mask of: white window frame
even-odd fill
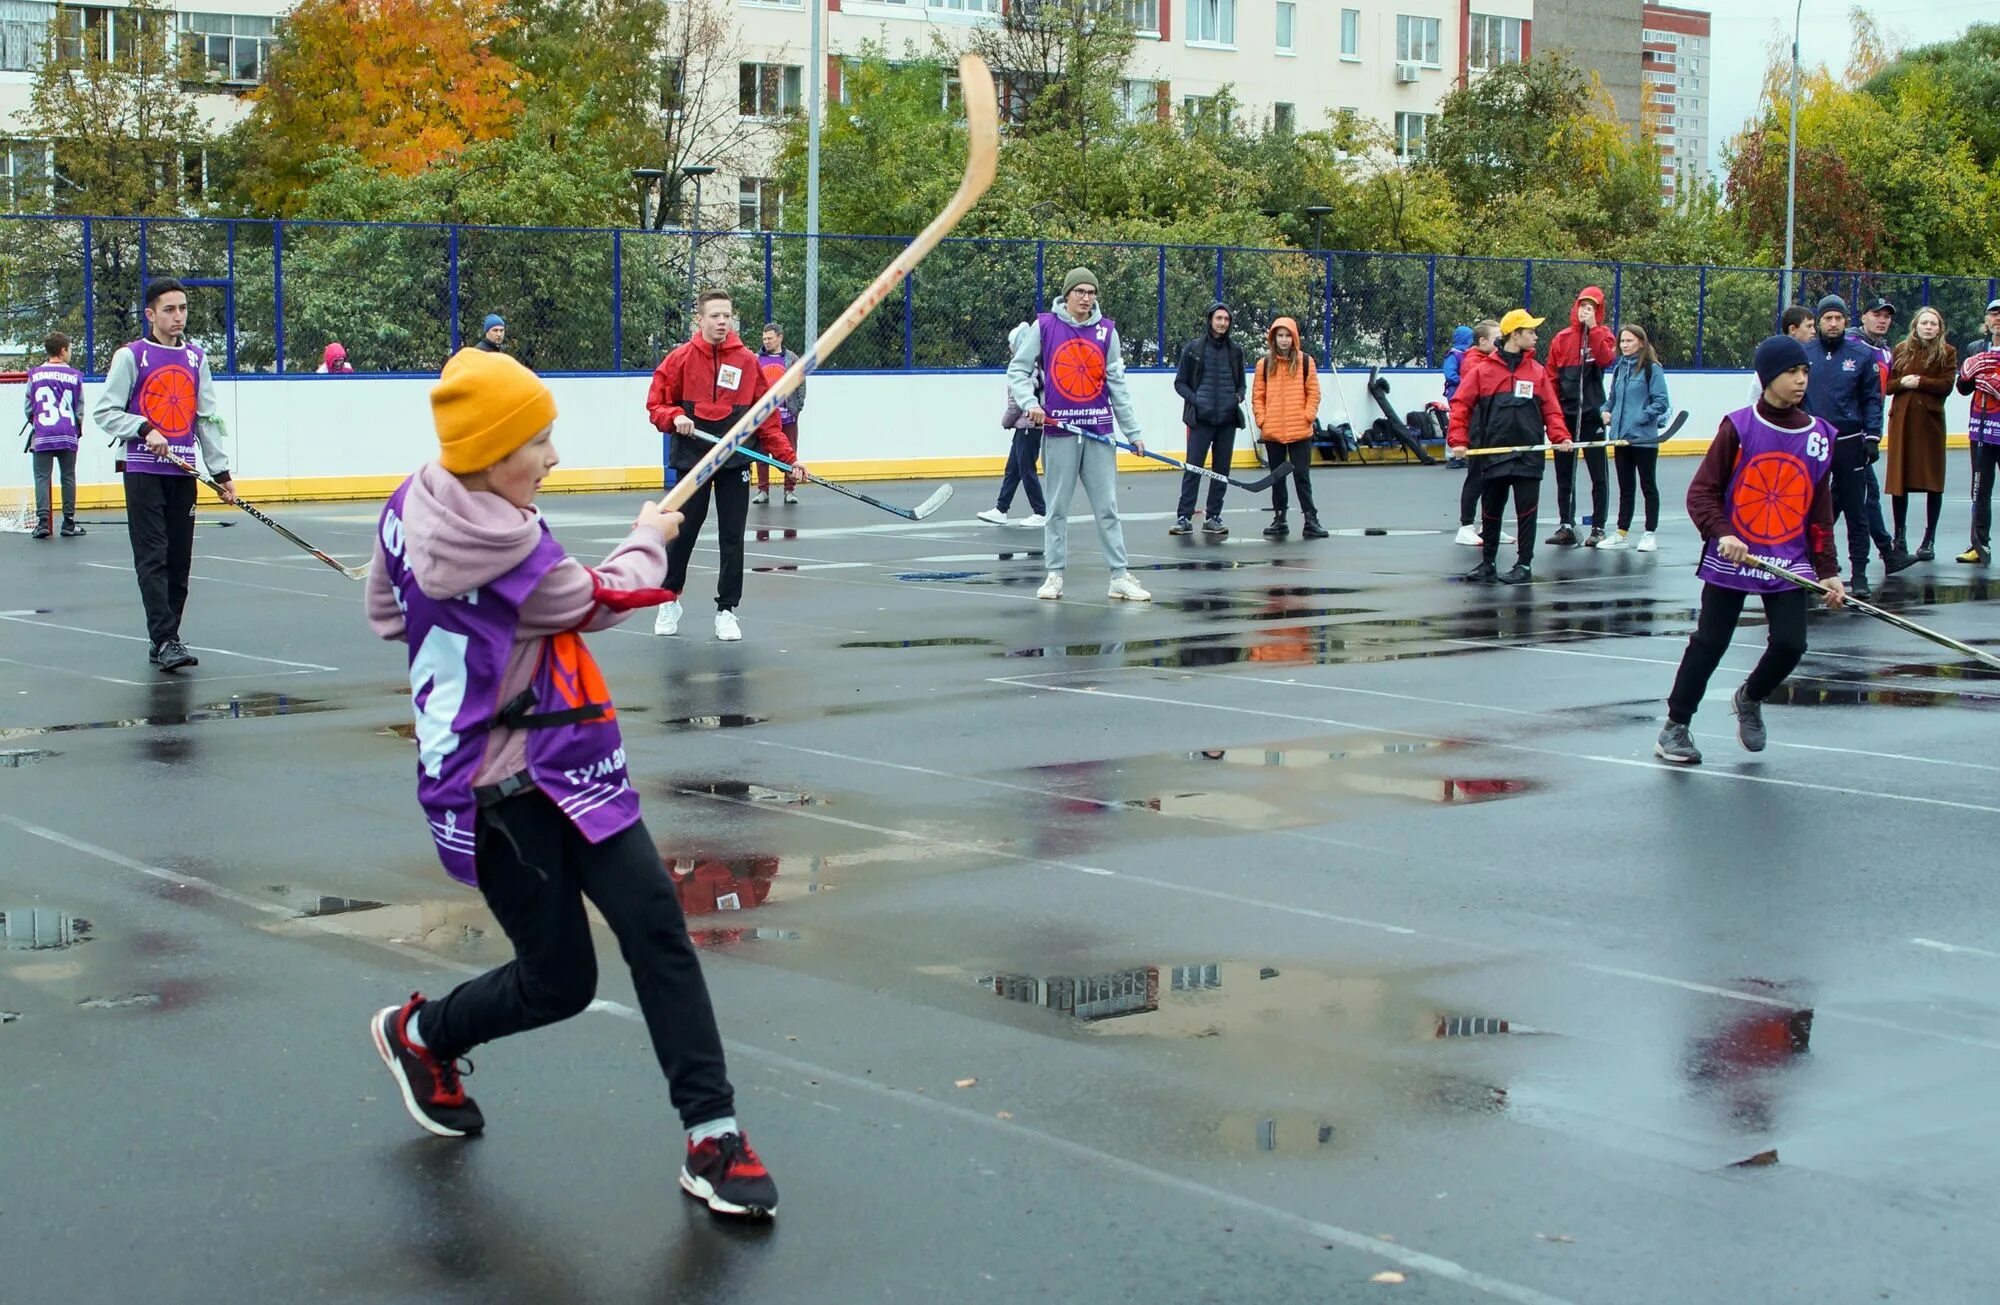
[[[797,65],[744,60],[739,62],[739,117],[748,120],[775,121],[804,110],[803,66]],[[743,109],[742,77],[749,70],[755,70],[755,101],[750,112]],[[767,85],[774,85],[775,112],[768,111],[764,99]]]
[[[1434,16],[1399,14],[1397,18],[1396,56],[1398,62],[1416,63],[1422,67],[1432,69],[1441,68],[1442,47],[1441,42],[1442,19]]]
[[[1186,42],[1189,47],[1236,50],[1237,12],[1237,0],[1187,0],[1186,18],[1188,27]]]
[[[765,231],[782,229],[784,194],[776,179],[767,177],[739,176],[737,229],[744,231]],[[745,222],[746,212],[750,220]]]
[[[1125,13],[1134,30],[1134,35],[1141,38],[1157,40],[1161,38],[1160,17],[1161,5],[1172,0],[1123,0]]]
[[[4,187],[7,212],[33,212],[45,208],[51,195],[53,174],[47,146],[43,141],[21,138],[0,138],[0,182]],[[38,203],[23,205],[23,185],[31,185],[38,194]],[[39,155],[39,159],[29,171],[20,166],[27,155]]]
[[[1138,79],[1128,78],[1120,80],[1116,93],[1119,106],[1126,121],[1134,123],[1158,120],[1160,88],[1167,83],[1158,79]]]
[[[1428,125],[1433,115],[1421,113],[1398,111],[1395,116],[1394,123],[1397,158],[1406,161],[1421,157],[1428,130]],[[1410,129],[1413,125],[1417,128],[1413,134]]]
[[[1294,0],[1276,0],[1274,25],[1277,55],[1296,58],[1297,52],[1298,7]]]
[[[1361,62],[1359,35],[1361,12],[1358,8],[1343,8],[1340,12],[1340,42],[1339,57],[1343,62]]]
[[[1524,19],[1476,12],[1469,15],[1467,39],[1468,69],[1472,71],[1491,71],[1505,65],[1522,62]],[[1494,57],[1497,44],[1498,58]],[[1498,41],[1493,40],[1497,32]],[[1480,61],[1483,53],[1485,61]]]

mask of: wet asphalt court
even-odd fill
[[[403,654],[366,633],[359,589],[242,516],[205,515],[186,626],[203,664],[176,678],[149,669],[123,529],[105,524],[80,541],[0,539],[0,911],[0,1241],[16,1269],[0,1298],[94,1301],[1982,1301],[1994,1299],[2000,918],[1992,897],[1998,685],[1950,654],[1859,615],[1822,616],[1761,758],[1737,749],[1726,701],[1762,640],[1746,626],[1695,726],[1709,764],[1671,773],[1649,755],[1696,597],[1694,542],[1678,504],[1694,461],[1667,461],[1665,548],[1656,556],[1539,552],[1539,582],[1524,592],[1452,582],[1474,556],[1450,541],[1457,474],[1419,468],[1321,472],[1330,541],[1269,543],[1244,496],[1232,494],[1228,542],[1167,538],[1170,477],[1126,476],[1127,537],[1151,607],[1110,605],[1090,524],[1074,522],[1070,599],[1038,603],[1040,533],[978,524],[992,482],[963,482],[943,514],[915,526],[823,492],[753,512],[743,644],[711,640],[712,572],[696,572],[682,638],[654,640],[648,617],[592,641],[615,693],[647,818],[703,945],[746,1125],[784,1194],[775,1227],[720,1224],[674,1187],[682,1144],[614,946],[601,929],[601,1010],[478,1052],[470,1080],[490,1130],[471,1144],[430,1139],[406,1119],[364,1031],[369,1013],[416,988],[435,994],[509,953],[476,895],[443,879],[415,807]],[[2000,644],[1988,580],[1945,560],[1878,587],[1881,602],[1976,643]],[[621,537],[638,495],[548,498],[558,536],[589,561]],[[282,507],[293,528],[352,561],[366,556],[373,505]],[[1953,495],[1944,556],[1961,547],[1968,507]],[[927,484],[869,487],[914,503]]]

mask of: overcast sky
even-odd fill
[[[1723,146],[1739,132],[1754,110],[1773,42],[1781,42],[1788,54],[1796,0],[1677,0],[1690,8],[1708,9],[1712,16],[1711,50],[1713,69],[1710,129],[1712,167],[1721,175]],[[1863,0],[1859,7],[1871,14],[1895,43],[1910,47],[1950,39],[1977,21],[2000,22],[2000,7],[1988,0]],[[1844,68],[1852,39],[1851,0],[1805,0],[1800,59],[1805,68],[1824,63],[1836,69]]]

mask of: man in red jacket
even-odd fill
[[[1468,450],[1507,447],[1533,451],[1470,457],[1480,476],[1482,512],[1482,560],[1466,578],[1473,583],[1529,583],[1546,442],[1566,446],[1571,439],[1548,372],[1534,355],[1540,319],[1519,308],[1508,312],[1499,323],[1503,347],[1465,370],[1451,403],[1447,445],[1454,457]],[[1511,488],[1517,515],[1518,562],[1504,577],[1495,575],[1502,519]]]
[[[770,388],[757,360],[733,329],[734,309],[729,294],[712,290],[700,295],[693,338],[669,353],[654,372],[647,398],[648,418],[661,433],[672,433],[668,464],[683,476],[714,446],[694,433],[722,436]],[[669,551],[669,565],[664,587],[678,594],[684,591],[689,560],[709,511],[711,492],[717,507],[720,562],[715,630],[717,640],[734,641],[743,637],[734,610],[741,601],[745,526],[749,496],[750,459],[738,452],[682,508],[684,522]],[[796,454],[782,432],[779,411],[775,409],[753,435],[763,452],[789,463]],[[661,636],[676,635],[683,610],[679,598],[660,607],[654,633]]]

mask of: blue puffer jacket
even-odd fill
[[[1447,402],[1454,396],[1462,378],[1463,359],[1473,344],[1474,333],[1470,326],[1459,325],[1454,330],[1451,348],[1442,365],[1444,381],[1444,396]]]
[[[1621,357],[1607,382],[1607,408],[1611,414],[1606,437],[1612,441],[1624,440],[1638,446],[1651,446],[1661,443],[1663,423],[1671,406],[1663,367],[1655,365],[1649,369],[1641,367],[1633,359]]]
[[[1811,368],[1804,407],[1812,415],[1829,422],[1842,440],[1856,436],[1879,441],[1882,435],[1884,405],[1878,355],[1872,347],[1850,335],[1829,348],[1822,336],[1805,345]]]

